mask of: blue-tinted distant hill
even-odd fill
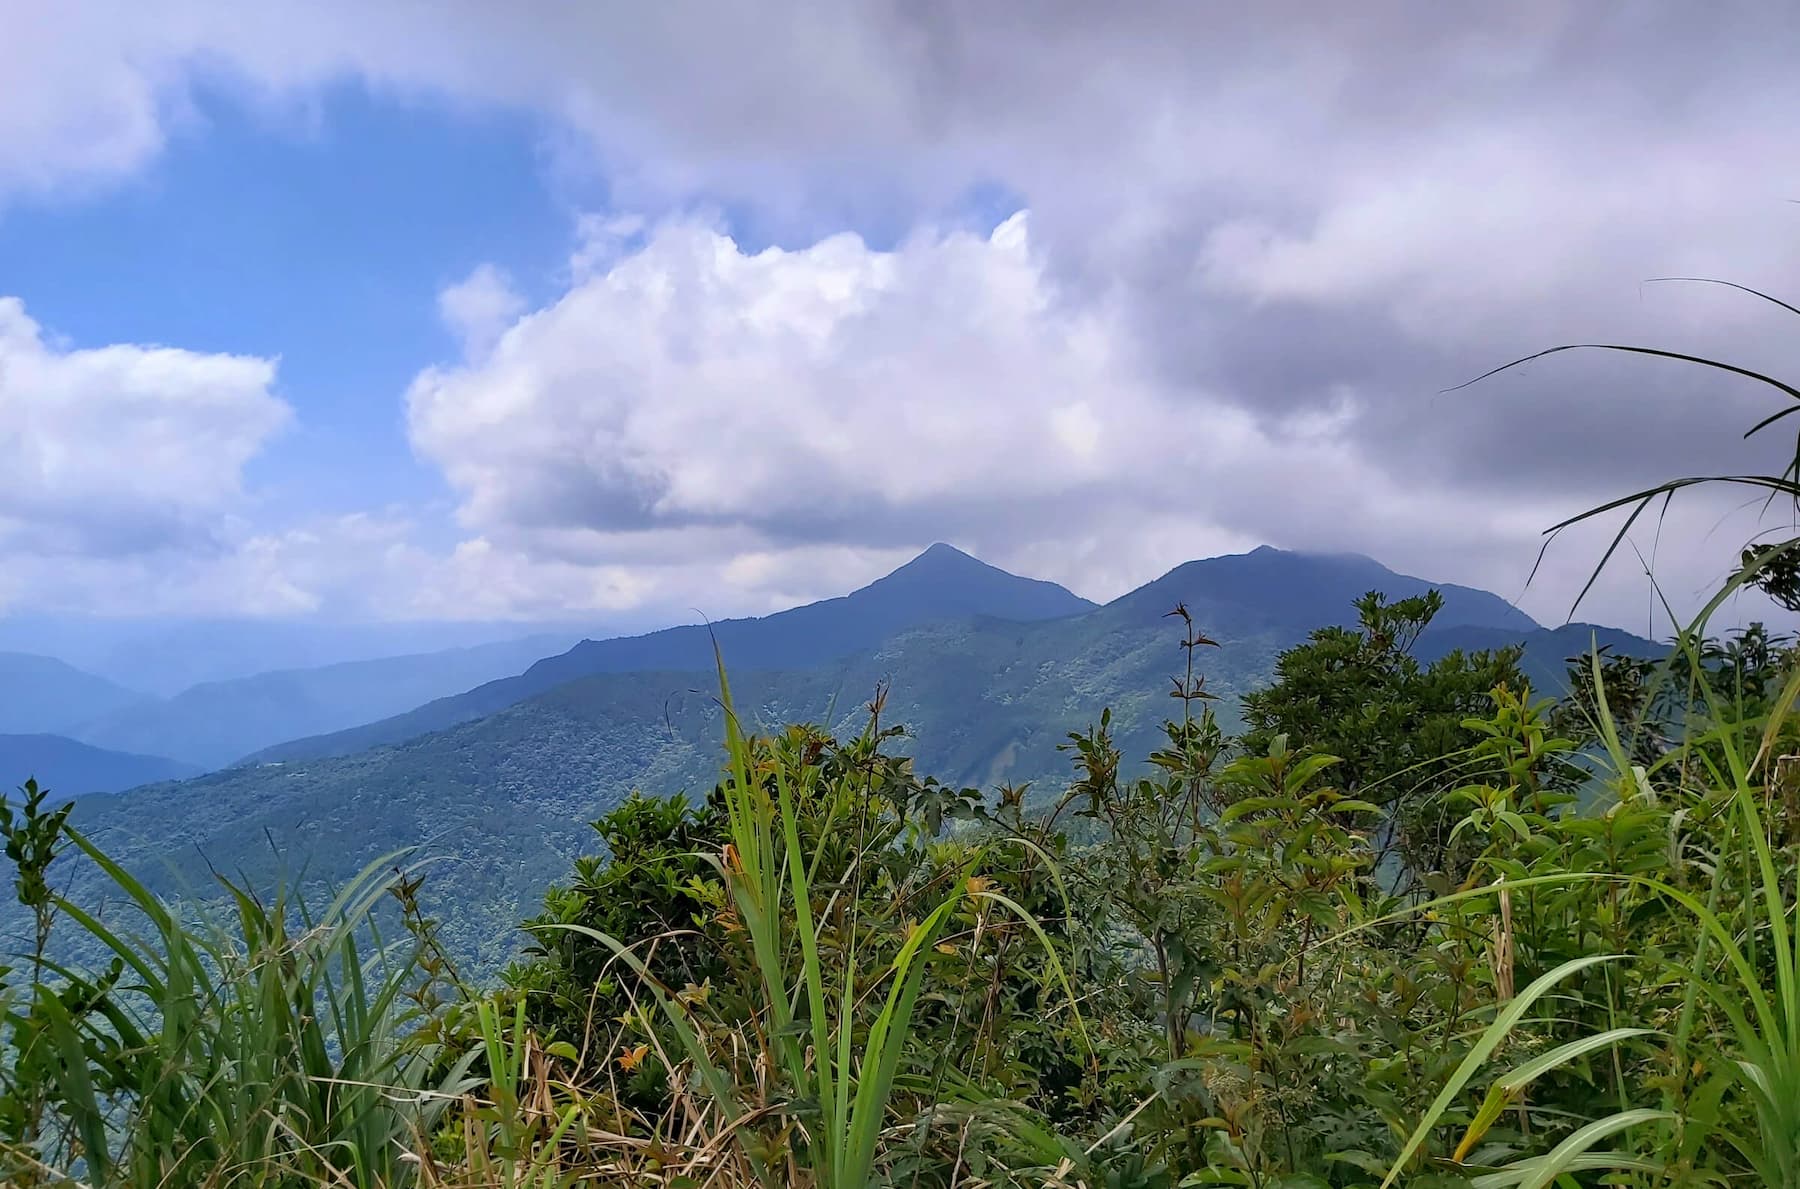
[[[1055,583],[1013,575],[940,542],[884,577],[848,595],[757,618],[722,621],[711,626],[684,626],[640,636],[580,643],[566,653],[540,662],[532,671],[551,684],[598,673],[662,669],[706,669],[713,665],[713,640],[741,666],[753,669],[798,668],[847,654],[921,624],[983,616],[1023,623],[1077,615],[1096,606]]]
[[[548,652],[568,646],[569,635],[536,635],[524,638],[426,653],[262,673],[249,677],[199,684],[167,699],[139,701],[82,723],[68,733],[96,746],[125,751],[165,754],[208,770],[228,765],[259,749],[294,737],[339,730],[378,720],[500,677],[519,673]]]
[[[929,624],[982,616],[1014,622],[1034,622],[1071,616],[1094,610],[1094,604],[1053,583],[1012,575],[945,544],[936,544],[895,571],[852,593],[762,617],[676,627],[640,636],[584,641],[564,653],[538,661],[522,674],[491,682],[456,696],[442,698],[390,719],[320,737],[295,739],[252,756],[252,762],[305,759],[347,754],[405,740],[494,713],[570,681],[599,674],[644,671],[704,671],[713,667],[714,641],[735,668],[748,670],[809,668],[866,649],[901,632]]]
[[[337,621],[326,618],[281,619],[252,617],[197,619],[160,617],[101,618],[85,615],[30,612],[0,615],[0,652],[22,652],[60,659],[81,670],[151,697],[170,698],[196,685],[236,680],[270,672],[309,669],[352,662],[432,653],[511,641],[528,634],[559,636],[563,641],[555,651],[608,625],[591,620],[531,623],[471,620]],[[633,620],[620,623],[607,634],[658,626]]]
[[[1370,590],[1380,591],[1392,601],[1438,589],[1445,603],[1433,623],[1436,630],[1465,626],[1523,632],[1538,630],[1538,623],[1503,599],[1487,591],[1402,575],[1361,554],[1301,554],[1264,546],[1247,553],[1190,561],[1107,605],[1102,614],[1135,618],[1147,610],[1166,611],[1177,602],[1186,602],[1197,623],[1212,635],[1216,627],[1244,633],[1263,628],[1310,629],[1330,624],[1355,622],[1354,600]]]
[[[147,696],[48,656],[14,652],[0,652],[0,732],[27,734],[64,731],[86,720],[150,700]]]
[[[30,777],[61,797],[113,792],[149,783],[176,780],[198,775],[200,769],[165,757],[126,753],[97,748],[66,737],[48,734],[0,734],[0,787],[10,793]]]
[[[1572,623],[1552,629],[1540,628],[1522,634],[1502,629],[1464,625],[1433,629],[1424,634],[1414,650],[1414,655],[1427,662],[1456,649],[1469,652],[1519,643],[1524,649],[1520,666],[1535,692],[1549,697],[1566,694],[1569,661],[1588,655],[1597,646],[1615,655],[1657,660],[1668,655],[1669,647],[1620,629],[1585,623]]]

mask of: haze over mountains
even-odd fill
[[[421,845],[443,858],[447,929],[463,952],[486,964],[502,959],[513,943],[512,926],[574,855],[593,847],[586,823],[633,791],[704,793],[716,776],[721,725],[712,668],[715,638],[732,673],[740,713],[764,726],[805,720],[854,731],[875,688],[889,688],[885,722],[907,725],[920,770],[954,784],[1030,783],[1042,796],[1059,787],[1068,767],[1056,744],[1111,706],[1127,755],[1144,755],[1169,708],[1168,679],[1182,664],[1178,635],[1166,613],[1180,601],[1220,646],[1199,656],[1223,718],[1234,722],[1237,696],[1267,680],[1278,653],[1321,625],[1351,620],[1353,599],[1374,588],[1396,599],[1434,587],[1359,556],[1302,555],[1271,549],[1189,563],[1102,607],[1051,584],[1013,576],[940,544],[888,576],[849,595],[757,619],[673,628],[638,637],[584,642],[497,679],[343,731],[277,744],[254,760],[194,779],[81,800],[74,820],[161,892],[206,888],[209,868],[262,880],[283,866],[328,884],[399,848]],[[1585,650],[1595,631],[1580,624],[1548,632],[1495,594],[1440,584],[1445,607],[1419,647],[1424,654],[1518,642],[1544,685],[1558,680],[1566,657]],[[1599,628],[1615,649],[1652,651],[1650,642]],[[316,673],[283,677],[298,689],[326,680]],[[273,730],[279,704],[263,702],[259,720]],[[112,721],[154,722],[141,707]]]
[[[64,732],[100,715],[116,712],[147,700],[145,695],[51,657],[17,652],[0,653],[0,730],[23,733]]]
[[[661,624],[624,621],[613,624],[561,622],[330,621],[270,618],[115,618],[29,613],[0,616],[0,650],[58,658],[72,667],[143,695],[167,699],[200,684],[227,682],[269,673],[472,648],[538,635],[572,641],[605,628],[605,634],[648,629]]]
[[[463,690],[501,675],[515,673],[538,658],[571,642],[566,635],[533,635],[525,638],[435,652],[262,673],[232,680],[202,683],[167,699],[138,701],[83,723],[71,733],[84,741],[113,749],[157,752],[205,768],[223,767],[269,745],[301,735],[337,730],[397,713],[450,692]]]
[[[542,634],[470,647],[274,672],[199,684],[166,699],[130,690],[49,657],[0,653],[0,677],[7,691],[0,698],[0,730],[77,741],[96,749],[166,758],[175,768],[196,772],[226,766],[271,743],[316,731],[329,731],[369,721],[519,669],[546,652],[569,644],[568,635]]]
[[[877,644],[902,631],[929,623],[982,616],[1026,622],[1076,614],[1096,606],[1053,583],[1015,576],[939,542],[888,575],[848,595],[757,618],[676,627],[639,636],[583,641],[561,655],[544,658],[522,673],[416,708],[409,713],[328,736],[289,742],[252,758],[257,761],[312,758],[349,754],[370,747],[397,742],[490,714],[575,679],[597,674],[642,671],[705,671],[714,664],[714,642],[735,670],[807,668]]]
[[[28,777],[64,796],[116,792],[155,782],[178,780],[201,774],[201,768],[160,756],[133,754],[94,747],[63,736],[48,734],[0,734],[0,771],[9,774],[8,791]]]

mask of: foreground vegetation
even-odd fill
[[[0,811],[18,896],[35,921],[34,945],[5,975],[8,1052],[0,1115],[9,1183],[132,1185],[1317,1185],[1800,1184],[1800,966],[1792,910],[1800,818],[1792,650],[1756,628],[1718,644],[1690,632],[1661,665],[1597,653],[1577,661],[1575,695],[1559,704],[1531,696],[1510,649],[1417,663],[1408,651],[1437,608],[1431,595],[1388,603],[1373,594],[1358,605],[1358,629],[1327,628],[1282,656],[1275,685],[1245,701],[1243,735],[1220,731],[1202,675],[1212,644],[1176,609],[1184,657],[1162,746],[1138,766],[1120,754],[1107,718],[1068,740],[1074,778],[1054,801],[941,786],[886,751],[896,734],[877,695],[862,734],[842,741],[805,726],[754,737],[728,712],[725,776],[705,803],[638,796],[597,823],[606,854],[581,861],[528,924],[533,948],[492,987],[466,987],[437,940],[422,872],[380,863],[320,909],[230,886],[231,914],[198,917],[163,903],[78,833],[34,784]],[[59,898],[55,873],[74,861],[98,864],[120,893],[102,907]],[[68,970],[50,959],[57,930],[78,932],[113,955],[99,970]]]
[[[319,906],[222,879],[229,912],[168,905],[83,836],[35,783],[0,805],[0,827],[30,945],[0,976],[0,1176],[15,1185],[200,1186],[868,1186],[1311,1187],[1800,1186],[1800,649],[1758,627],[1716,637],[1709,616],[1748,582],[1800,607],[1800,546],[1748,551],[1742,572],[1658,662],[1594,651],[1574,659],[1562,701],[1533,694],[1514,648],[1418,660],[1412,650],[1441,604],[1436,594],[1359,601],[1356,628],[1326,627],[1280,656],[1273,685],[1242,700],[1242,731],[1223,729],[1204,678],[1215,646],[1181,606],[1171,714],[1147,756],[1125,755],[1108,716],[1066,740],[1072,776],[1060,791],[946,787],[899,758],[881,691],[853,737],[801,725],[758,735],[737,717],[723,669],[724,775],[706,801],[637,796],[595,823],[605,853],[579,862],[526,925],[531,947],[495,982],[470,985],[441,941],[424,869],[390,856]],[[105,901],[61,896],[61,871],[85,862],[105,875]],[[1792,475],[1756,483],[1800,499],[1800,462]],[[109,959],[74,969],[55,955],[98,950]]]

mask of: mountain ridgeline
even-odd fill
[[[516,943],[512,927],[574,856],[595,846],[586,823],[636,790],[703,794],[717,778],[722,725],[713,667],[715,639],[730,670],[739,712],[759,727],[803,720],[854,733],[876,688],[888,689],[883,722],[905,725],[917,768],[954,785],[1027,784],[1041,797],[1063,787],[1068,762],[1057,746],[1110,706],[1125,755],[1146,755],[1169,708],[1169,679],[1184,663],[1169,610],[1181,602],[1220,647],[1197,655],[1223,719],[1235,724],[1238,697],[1268,681],[1278,654],[1325,624],[1354,622],[1353,600],[1372,589],[1396,599],[1438,588],[1445,606],[1417,649],[1422,655],[1519,643],[1548,690],[1560,679],[1566,657],[1585,651],[1595,630],[1577,626],[1547,632],[1497,595],[1396,574],[1363,557],[1301,555],[1270,549],[1190,563],[1100,608],[1054,585],[1018,578],[940,545],[894,573],[849,595],[770,616],[580,644],[519,674],[366,726],[273,748],[258,760],[196,779],[81,800],[74,820],[161,892],[205,891],[210,868],[262,880],[280,866],[334,884],[400,847],[421,846],[444,863],[440,892],[447,933],[460,952],[490,967]],[[1651,654],[1651,643],[1599,628],[1616,650]]]
[[[0,730],[24,734],[67,733],[89,720],[150,701],[149,696],[51,657],[18,652],[0,652]]]
[[[538,661],[525,671],[431,703],[395,717],[329,735],[282,744],[252,757],[253,761],[307,759],[346,754],[401,741],[493,713],[576,679],[602,674],[653,671],[705,671],[714,667],[715,645],[735,669],[804,669],[874,646],[899,633],[931,623],[981,616],[1024,622],[1052,619],[1092,610],[1094,604],[1053,583],[1014,576],[940,542],[886,576],[850,594],[758,618],[726,620],[710,625],[688,625],[632,637],[583,641],[565,653]]]
[[[0,734],[0,772],[15,774],[14,785],[29,777],[57,793],[73,796],[117,792],[152,783],[180,780],[201,774],[199,767],[155,755],[134,754],[94,747],[71,738],[52,734]]]
[[[167,699],[140,699],[82,722],[68,733],[94,745],[114,749],[155,752],[201,768],[224,767],[274,743],[304,735],[332,731],[387,717],[433,699],[522,669],[549,650],[567,644],[567,636],[535,635],[524,638],[446,650],[262,673],[236,679],[199,683]]]

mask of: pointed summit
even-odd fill
[[[903,620],[915,625],[936,620],[981,616],[1022,621],[1056,618],[1093,609],[1095,605],[1054,583],[1019,576],[993,566],[946,543],[938,542],[885,576],[841,599],[812,605],[819,608],[838,603],[857,603],[861,612],[889,619],[898,627]]]
[[[876,582],[883,582],[903,576],[922,576],[943,577],[959,572],[994,569],[973,556],[946,543],[937,542]]]
[[[678,627],[639,636],[584,641],[565,653],[538,661],[527,671],[418,708],[406,714],[338,733],[299,740],[257,754],[258,761],[311,759],[396,742],[490,714],[567,682],[598,674],[637,671],[708,672],[714,663],[714,643],[732,670],[800,670],[877,646],[897,635],[932,624],[986,618],[1024,622],[1065,617],[1093,610],[1095,605],[1054,583],[1014,575],[940,542],[892,572],[851,593],[763,617]]]
[[[1108,605],[1120,613],[1138,617],[1162,613],[1179,601],[1189,606],[1200,622],[1233,622],[1244,626],[1278,626],[1303,632],[1325,624],[1354,623],[1353,600],[1372,589],[1394,600],[1436,589],[1444,596],[1444,607],[1432,624],[1435,629],[1463,626],[1532,631],[1540,627],[1529,616],[1491,592],[1397,573],[1369,557],[1354,553],[1332,554],[1292,552],[1264,545],[1250,552],[1190,561]]]

